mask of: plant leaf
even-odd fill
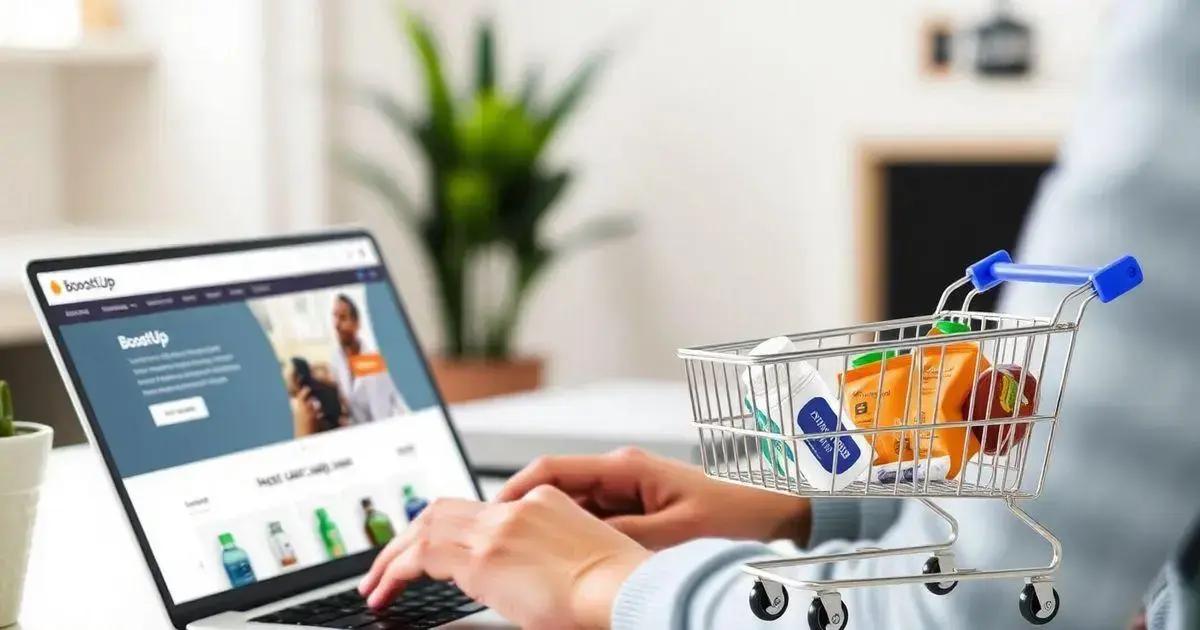
[[[625,237],[633,233],[635,225],[631,216],[625,215],[612,215],[592,219],[574,229],[556,243],[554,251],[559,254],[585,248],[606,241]]]
[[[531,66],[525,73],[522,82],[517,101],[522,108],[530,112],[534,107],[533,101],[536,97],[542,78],[542,68],[538,66]]]
[[[12,400],[11,389],[6,381],[0,380],[0,438],[13,436],[15,434],[14,421],[14,412]]]
[[[415,230],[421,230],[422,217],[411,200],[392,175],[376,162],[357,152],[342,149],[335,157],[336,162],[355,180],[361,185],[375,192],[387,203],[400,221]]]
[[[476,60],[476,92],[485,93],[493,91],[495,87],[496,76],[494,52],[494,29],[491,19],[480,21],[477,27]]]
[[[605,52],[591,57],[575,72],[562,91],[552,103],[542,123],[541,138],[541,143],[545,144],[553,135],[559,125],[574,108],[586,92],[590,84],[594,78],[607,62],[608,56]]]
[[[438,166],[446,165],[453,160],[456,148],[454,124],[454,107],[449,88],[444,75],[439,52],[433,36],[424,21],[412,13],[404,12],[406,31],[419,57],[426,86],[426,93],[428,100],[428,122],[420,134],[432,161]]]
[[[415,137],[419,129],[419,122],[413,118],[393,95],[382,89],[370,87],[360,89],[363,98],[388,121],[398,135],[410,135]]]
[[[525,188],[519,191],[515,198],[520,200],[519,204],[500,204],[503,224],[500,231],[514,246],[519,259],[525,257],[536,242],[536,233],[537,225],[549,209],[565,190],[571,181],[572,175],[569,171],[564,170],[550,174],[535,173],[530,176]]]

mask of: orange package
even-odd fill
[[[877,361],[851,369],[844,375],[846,406],[855,425],[861,428],[875,427],[877,400],[879,427],[898,427],[933,424],[935,409],[937,423],[962,421],[962,404],[969,397],[974,381],[975,362],[978,356],[980,372],[991,366],[975,343],[956,343],[941,347],[922,350],[920,388],[910,386],[913,369],[913,354],[890,357],[885,362]],[[900,481],[953,479],[960,471],[964,460],[974,455],[980,448],[978,440],[965,427],[928,430],[901,430],[879,433],[867,437],[875,452],[875,481],[885,483]],[[938,383],[939,363],[941,367],[940,393]],[[915,420],[905,421],[906,413]],[[885,369],[880,379],[881,366]]]

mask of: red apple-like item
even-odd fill
[[[1020,387],[1022,366],[1009,364],[988,369],[979,376],[976,383],[973,409],[967,409],[971,404],[970,396],[963,404],[963,416],[969,420],[999,419],[1013,417],[1018,394],[1022,397],[1016,417],[1028,416],[1034,413],[1037,394],[1037,379],[1027,372],[1024,376],[1024,388]],[[971,427],[972,433],[981,444],[983,452],[990,455],[1004,455],[1011,447],[1020,443],[1026,436],[1029,426],[1028,422],[1013,423]]]

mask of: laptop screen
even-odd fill
[[[436,496],[476,498],[476,490],[412,333],[370,238],[357,235],[332,240],[38,273],[35,280],[45,297],[47,324],[58,331],[62,351],[91,413],[93,433],[107,452],[173,602],[180,604],[298,572],[380,547],[399,532]]]

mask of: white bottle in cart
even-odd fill
[[[748,367],[741,375],[745,406],[754,413],[761,431],[763,423],[770,426],[772,432],[790,424],[795,427],[797,436],[856,429],[846,413],[841,428],[835,408],[836,402],[818,371],[806,362],[795,361],[790,363]],[[863,477],[872,457],[871,449],[861,435],[845,435],[836,437],[796,440],[799,452],[795,454],[796,464],[807,483],[819,491],[840,490]],[[797,351],[796,346],[786,337],[781,336],[766,340],[750,351],[751,356],[784,354]],[[834,478],[835,464],[837,472],[835,485]],[[793,418],[779,417],[794,414]]]

